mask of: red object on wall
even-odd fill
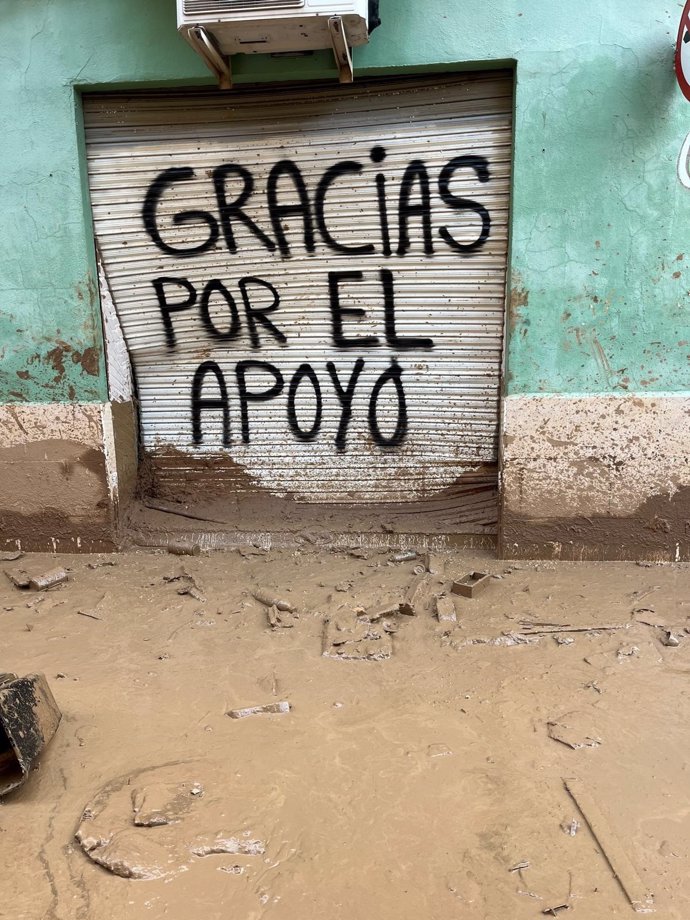
[[[678,82],[684,96],[690,101],[690,0],[687,0],[681,17],[676,44],[675,55],[675,69]]]

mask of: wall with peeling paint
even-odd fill
[[[517,60],[517,81],[512,265],[513,303],[507,386],[508,393],[676,391],[690,385],[690,351],[686,304],[690,285],[690,193],[678,180],[676,162],[690,125],[690,108],[675,86],[671,56],[681,5],[662,8],[641,0],[581,3],[576,17],[551,0],[495,0],[474,5],[443,0],[381,0],[383,24],[368,47],[354,51],[357,73]],[[205,68],[175,31],[175,0],[91,4],[85,0],[5,4],[0,39],[5,76],[0,124],[3,140],[3,255],[0,286],[1,401],[99,401],[106,395],[90,228],[81,162],[79,88],[208,83]],[[237,81],[331,75],[327,54],[301,62],[257,58],[235,61]]]
[[[517,64],[510,308],[505,392],[509,398],[681,395],[690,391],[690,182],[687,160],[690,108],[675,84],[672,61],[681,2],[660,6],[645,0],[582,0],[576,11],[550,0],[487,0],[479,4],[445,0],[380,0],[383,24],[367,47],[354,50],[357,75]],[[176,32],[174,0],[91,2],[84,0],[37,0],[31,3],[4,3],[0,34],[3,75],[0,125],[3,141],[0,284],[0,403],[103,403],[108,398],[89,207],[84,173],[80,91],[212,83],[204,66]],[[304,59],[236,58],[234,64],[236,82],[335,78],[329,54]],[[615,411],[596,399],[590,411],[603,420],[595,431],[597,462],[607,462],[605,446],[616,429]],[[671,493],[690,477],[687,469],[678,473],[655,433],[638,429],[636,438],[657,438],[658,463],[667,463]],[[548,491],[515,485],[528,516]],[[582,420],[582,404],[563,400],[557,411]],[[517,483],[523,482],[527,459],[509,455]],[[507,413],[506,418],[534,418],[531,407]],[[539,462],[550,464],[549,441]],[[569,464],[568,447],[560,447],[562,460]]]

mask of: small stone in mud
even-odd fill
[[[573,645],[575,640],[571,637],[560,635],[556,635],[554,638],[557,645],[562,646]]]
[[[344,581],[337,583],[334,587],[334,591],[344,593],[348,591],[353,585],[349,582]]]
[[[617,650],[616,656],[620,662],[621,661],[627,658],[630,658],[638,656],[640,651],[638,646],[632,645],[623,645]]]
[[[662,640],[662,644],[669,647],[678,647],[681,642],[681,637],[669,630],[664,633]]]

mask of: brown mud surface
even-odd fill
[[[510,563],[470,554],[436,555],[419,583],[420,558],[393,563],[394,550],[329,551],[321,547],[265,552],[248,549],[193,557],[146,552],[107,556],[30,556],[0,563],[0,569],[33,573],[64,566],[70,580],[45,592],[21,589],[0,575],[1,671],[45,672],[64,718],[25,786],[0,800],[0,915],[19,920],[260,920],[521,920],[545,915],[602,919],[635,915],[607,860],[630,860],[624,876],[634,895],[653,893],[656,917],[683,920],[690,916],[690,739],[687,724],[690,663],[690,567],[686,565]],[[454,597],[457,626],[447,601],[439,623],[434,598],[472,569],[498,576],[476,598]],[[597,828],[598,842],[563,781],[570,778]],[[257,705],[274,711],[229,715]]]

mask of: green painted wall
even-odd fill
[[[682,3],[661,5],[647,0],[582,0],[576,7],[553,0],[484,0],[479,5],[459,0],[381,0],[383,24],[367,47],[354,52],[358,74],[517,61],[516,124],[511,266],[512,304],[507,393],[644,392],[690,390],[690,192],[677,179],[676,160],[690,125],[690,107],[676,87],[672,68],[673,46]],[[2,223],[3,257],[0,261],[0,401],[98,401],[106,397],[91,231],[83,171],[79,90],[210,83],[204,66],[176,33],[175,0],[0,0],[0,56],[3,74],[0,125],[3,154]],[[333,71],[327,54],[298,62],[259,58],[236,59],[234,66],[237,81],[332,77]]]

